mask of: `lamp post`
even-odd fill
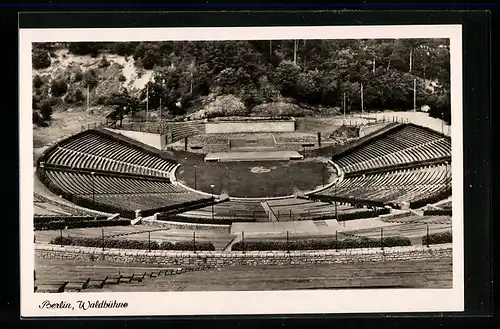
[[[198,166],[194,165],[194,188],[197,189],[197,167]]]
[[[211,210],[212,216],[212,221],[214,218],[214,201],[213,190],[215,186],[216,185],[211,184],[210,186],[211,188],[212,204]]]
[[[92,182],[92,198],[94,205],[95,203],[95,172],[91,172]]]

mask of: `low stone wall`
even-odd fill
[[[147,218],[142,218],[142,224],[147,225],[158,227],[158,226],[167,228],[185,230],[207,231],[223,233],[227,233],[230,232],[230,225],[203,224],[189,223],[185,222],[181,222],[165,221]],[[190,219],[187,216],[186,221]]]
[[[384,221],[407,217],[414,216],[414,215],[415,214],[410,211],[407,211],[403,212],[393,213],[381,215],[379,217],[380,220]]]
[[[35,255],[40,258],[74,260],[79,261],[102,261],[126,263],[135,263],[173,265],[212,266],[213,267],[238,266],[251,266],[309,264],[335,264],[365,262],[386,262],[408,260],[420,260],[452,257],[452,244],[443,244],[427,246],[417,246],[395,247],[382,249],[376,248],[367,249],[361,248],[357,249],[313,251],[252,251],[248,252],[228,251],[202,251],[198,252],[182,251],[152,251],[113,249],[103,250],[99,248],[48,245],[36,244]]]

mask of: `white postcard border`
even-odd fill
[[[19,52],[20,56],[19,81],[20,108],[19,112],[20,144],[20,212],[21,316],[26,317],[79,316],[133,316],[272,314],[352,313],[395,312],[443,312],[464,310],[463,246],[463,174],[462,97],[462,25],[386,25],[381,26],[285,27],[199,28],[68,29],[19,29]],[[450,38],[452,129],[453,247],[453,289],[404,289],[346,290],[215,292],[82,293],[43,294],[34,292],[33,272],[34,268],[33,223],[33,138],[31,112],[32,79],[31,56],[31,42],[107,41],[217,40],[336,39],[353,39],[358,38]],[[128,302],[126,309],[94,309],[85,311],[78,309],[40,309],[39,305],[45,300],[56,302],[64,301],[76,305],[77,300]]]

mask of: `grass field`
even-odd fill
[[[204,162],[203,157],[183,152],[177,154],[177,159],[182,166],[177,170],[177,179],[189,186],[198,190],[209,193],[211,192],[210,184],[214,184],[214,194],[226,193],[233,197],[269,197],[290,195],[300,191],[305,192],[322,186],[324,177],[325,185],[329,180],[331,175],[333,175],[334,169],[328,165],[324,166],[322,162],[308,159],[303,161],[277,161],[227,162],[223,163],[211,162]],[[195,184],[195,164],[196,166],[196,187]]]

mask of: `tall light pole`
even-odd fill
[[[95,172],[91,172],[92,182],[92,198],[94,205],[95,203]]]
[[[212,213],[212,221],[214,218],[214,201],[213,190],[215,186],[216,185],[211,184],[210,187],[211,187],[212,203],[211,211]]]

